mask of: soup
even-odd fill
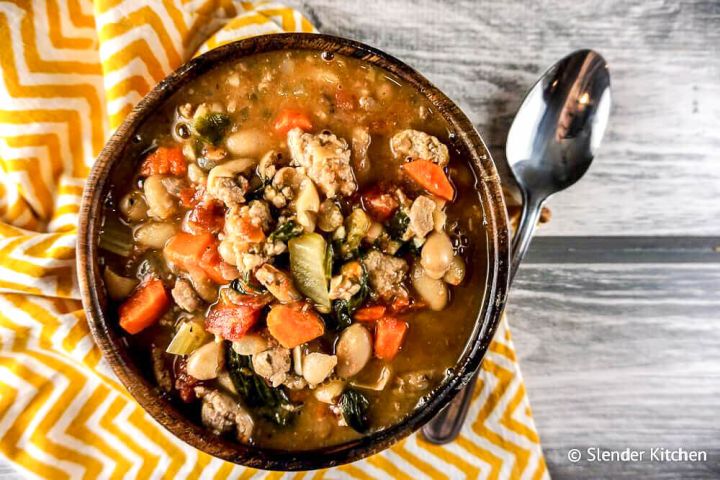
[[[185,86],[143,125],[117,171],[105,207],[100,241],[103,275],[113,312],[142,371],[157,384],[158,390],[213,434],[264,447],[297,450],[338,444],[395,424],[410,413],[440,383],[459,358],[472,331],[486,275],[483,218],[470,167],[453,147],[453,134],[443,118],[421,94],[384,71],[355,59],[309,51],[285,51],[260,54],[219,66]]]

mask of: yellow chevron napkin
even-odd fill
[[[240,38],[279,31],[315,31],[309,21],[296,11],[276,3],[209,0],[0,0],[0,327],[0,454],[25,475],[44,478],[227,478],[274,477],[278,474],[247,469],[216,459],[183,444],[148,416],[117,381],[92,340],[82,311],[74,275],[75,231],[84,178],[111,131],[156,83],[195,54]],[[444,447],[432,446],[415,434],[389,450],[354,464],[311,474],[332,478],[544,478],[547,472],[508,329],[504,320],[485,360],[467,423],[458,440]]]

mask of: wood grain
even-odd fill
[[[287,2],[307,12],[322,32],[354,38],[385,50],[416,67],[463,108],[485,138],[498,164],[504,162],[504,143],[509,125],[524,93],[546,67],[573,50],[586,47],[597,49],[610,63],[613,88],[613,109],[609,128],[599,156],[583,181],[549,201],[556,218],[540,235],[645,235],[664,234],[695,235],[720,234],[720,163],[717,159],[720,141],[720,3],[712,1],[605,0],[493,1],[369,0],[351,2],[291,0]]]
[[[720,472],[720,424],[715,420],[720,405],[720,295],[720,264],[527,264],[522,267],[510,295],[508,314],[537,425],[553,477],[590,478],[662,474],[667,478],[682,476],[697,478],[717,476]],[[641,448],[660,447],[708,450],[708,461],[701,464],[662,463],[622,464],[572,463],[567,460],[568,448],[584,449],[591,446],[610,448]]]

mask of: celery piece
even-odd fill
[[[296,285],[301,292],[316,303],[321,311],[330,312],[330,302],[328,288],[328,279],[326,271],[326,265],[327,245],[325,239],[317,233],[307,233],[290,240],[288,244],[290,257],[290,268]]]
[[[189,355],[209,340],[210,336],[205,330],[201,324],[195,321],[186,321],[181,323],[175,335],[168,346],[165,352],[176,355]]]

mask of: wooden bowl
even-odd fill
[[[80,212],[77,267],[83,303],[91,330],[106,359],[120,380],[143,408],[168,430],[187,443],[214,456],[249,467],[274,470],[305,470],[329,467],[357,460],[385,449],[418,429],[444,407],[466,383],[480,364],[496,329],[505,302],[508,285],[509,247],[508,221],[498,174],[488,151],[472,124],[456,105],[419,73],[397,59],[376,49],[354,41],[325,35],[291,33],[254,37],[217,48],[188,62],[154,88],[134,109],[110,139],[96,161],[85,188]],[[331,52],[360,59],[390,72],[425,95],[447,121],[452,131],[451,142],[470,162],[475,175],[479,199],[485,216],[485,245],[475,250],[476,254],[487,255],[487,280],[484,291],[476,292],[482,298],[481,309],[467,313],[476,317],[474,329],[458,362],[442,383],[428,395],[425,403],[395,425],[341,445],[303,451],[286,451],[250,446],[217,437],[187,417],[142,374],[130,352],[113,315],[105,311],[107,300],[99,266],[98,243],[104,203],[112,182],[133,171],[125,151],[132,148],[133,138],[144,121],[186,83],[222,63],[258,53],[290,49],[299,49]]]

